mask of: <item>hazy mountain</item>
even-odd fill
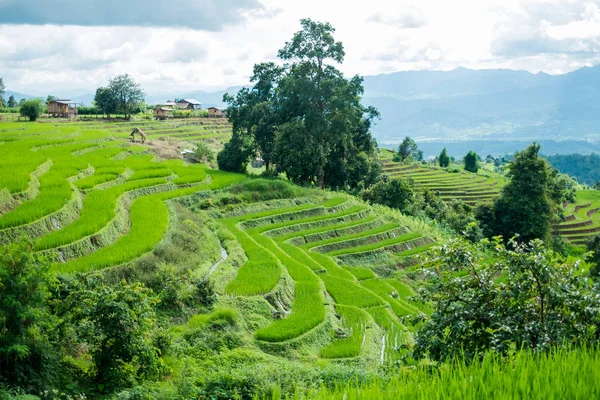
[[[17,92],[6,90],[5,94],[4,95],[5,101],[6,99],[7,101],[12,94],[17,102],[21,100],[22,99],[28,99],[36,97],[34,96],[28,95]]]
[[[201,90],[185,92],[172,92],[154,93],[148,94],[146,100],[147,104],[158,104],[166,102],[168,100],[173,100],[176,98],[189,98],[198,100],[203,104],[203,108],[212,107],[217,107],[222,108],[226,105],[222,101],[223,96],[225,93],[234,94],[244,86],[235,86],[237,87],[232,87],[222,90],[211,92]]]
[[[600,66],[580,69],[564,75],[533,74],[523,71],[501,70],[471,70],[460,68],[450,71],[412,71],[365,77],[365,104],[374,105],[379,109],[382,118],[372,131],[383,146],[395,144],[408,134],[422,143],[428,142],[432,152],[434,147],[436,152],[445,144],[453,143],[458,154],[469,147],[464,141],[477,140],[486,140],[491,142],[516,140],[528,143],[534,140],[568,141],[579,140],[600,141]],[[560,146],[552,146],[561,151]],[[431,143],[438,143],[436,148]],[[499,148],[497,154],[503,153]]]

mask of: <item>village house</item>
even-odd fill
[[[202,103],[194,99],[182,99],[177,101],[175,105],[177,109],[184,110],[199,110],[201,109]]]
[[[224,111],[218,108],[214,107],[210,107],[206,110],[208,111],[208,116],[211,117],[224,117],[225,115]]]
[[[77,116],[77,103],[73,102],[70,100],[64,100],[58,99],[47,102],[48,112],[52,117],[56,117],[69,118]]]

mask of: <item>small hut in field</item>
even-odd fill
[[[154,110],[154,116],[156,120],[163,120],[174,117],[173,116],[173,109],[168,107],[159,107]]]
[[[77,116],[77,103],[73,102],[70,100],[62,100],[58,99],[47,102],[48,112],[52,117],[56,117],[69,118]]]
[[[210,117],[216,117],[214,118],[224,117],[225,115],[224,111],[218,108],[214,107],[211,107],[207,109],[209,118]]]

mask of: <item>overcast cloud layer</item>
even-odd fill
[[[344,73],[367,75],[405,70],[439,69],[448,70],[460,66],[471,68],[509,68],[557,74],[600,63],[600,0],[453,0],[352,1],[332,0],[178,0],[169,2],[156,0],[92,0],[0,0],[0,75],[10,90],[42,95],[48,93],[60,95],[74,89],[92,90],[116,74],[129,73],[149,91],[216,89],[246,83],[254,63],[274,59],[277,51],[299,27],[298,19],[306,17],[331,22],[337,29],[336,38],[344,43],[347,55],[343,68]]]

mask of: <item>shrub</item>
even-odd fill
[[[20,116],[28,117],[30,121],[36,121],[38,117],[43,113],[44,107],[42,100],[38,99],[31,99],[33,100],[28,100],[23,103],[20,108]]]
[[[581,276],[577,263],[564,265],[538,240],[523,244],[510,239],[507,247],[503,246],[500,237],[490,244],[487,240],[475,246],[462,242],[454,241],[438,249],[431,259],[424,265],[431,277],[429,290],[423,293],[425,299],[435,302],[435,312],[418,333],[415,353],[417,357],[429,357],[435,360],[445,360],[464,356],[466,360],[471,360],[478,354],[493,350],[504,355],[514,348],[527,348],[537,351],[546,351],[566,343],[577,345],[598,345],[597,329],[600,319],[600,300],[586,278]],[[495,262],[490,262],[484,251],[489,249],[495,253]]]

